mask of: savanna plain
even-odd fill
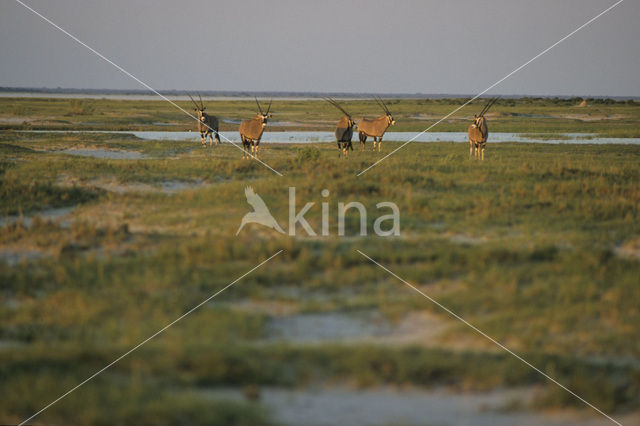
[[[625,424],[640,420],[640,144],[590,144],[601,137],[640,138],[640,103],[631,101],[534,98],[501,99],[487,115],[490,133],[484,162],[470,159],[467,142],[411,143],[364,174],[356,175],[401,143],[384,141],[381,152],[361,151],[356,137],[348,159],[340,158],[334,143],[262,143],[259,158],[284,175],[280,177],[229,143],[203,148],[195,134],[196,122],[164,101],[0,97],[0,424],[17,424],[279,250],[279,255],[32,420],[31,424],[265,425],[286,423],[459,424],[454,407],[445,420],[415,414],[421,400],[467,398],[482,402],[464,422],[483,424],[606,424],[610,421],[362,256],[360,250],[518,354],[592,404]],[[319,235],[322,223],[321,202],[329,203],[329,236],[310,236],[299,226],[294,237],[251,223],[235,236],[242,216],[251,210],[243,191],[249,185],[261,196],[282,227],[287,229],[289,187],[296,187],[297,211],[307,202],[316,202],[305,217]],[[322,100],[276,100],[266,130],[332,130],[341,113]],[[422,131],[467,99],[387,99],[397,124],[392,131]],[[238,121],[256,114],[253,98],[206,101],[207,111],[220,117],[222,135],[236,134]],[[400,236],[380,237],[372,231],[381,201],[396,202],[400,212]],[[491,143],[491,132],[522,133],[538,139],[557,139],[568,133],[586,134],[580,144]],[[432,130],[464,133],[474,113],[481,109],[484,101],[474,101]],[[338,235],[337,203],[359,201],[366,207],[368,236],[359,236],[360,222],[356,209],[347,214],[345,236]],[[374,100],[338,100],[356,119],[381,115]],[[125,131],[195,131],[189,141],[145,140]],[[401,412],[369,418],[349,417],[395,400],[401,407],[409,398],[418,401]],[[324,411],[314,405],[314,395],[323,400]],[[295,398],[308,398],[307,411]],[[192,112],[192,102],[177,101]]]

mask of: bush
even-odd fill
[[[320,150],[315,147],[305,147],[297,150],[296,158],[298,162],[303,163],[311,163],[315,162],[319,159],[320,155]]]
[[[94,103],[81,99],[72,99],[69,104],[69,110],[67,115],[87,115],[91,114],[95,111],[95,107]]]

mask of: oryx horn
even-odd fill
[[[264,115],[262,111],[261,107],[258,100],[256,99],[258,98],[254,96],[256,102],[259,110],[260,114]]]
[[[196,109],[200,109],[200,108],[196,102],[189,93],[188,95],[189,97],[192,101],[196,107]]]
[[[390,112],[386,106],[386,105],[382,100],[380,97],[375,97],[375,98],[378,103],[383,109],[385,112],[386,113],[390,115]]]
[[[325,100],[335,107],[339,109],[341,111],[347,116],[350,117],[350,114],[345,111],[334,99],[330,98],[322,98]]]
[[[479,115],[480,117],[484,115],[495,103],[500,97],[501,96],[497,96],[489,101],[483,109]]]

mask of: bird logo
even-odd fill
[[[279,225],[271,214],[265,203],[259,195],[255,193],[252,187],[245,187],[245,195],[248,203],[253,207],[254,211],[245,214],[236,233],[237,236],[245,225],[251,223],[257,223],[276,230],[284,235],[285,231]]]

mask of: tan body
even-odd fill
[[[266,126],[266,122],[265,118],[262,114],[258,114],[257,116],[251,119],[242,121],[239,128],[239,132],[241,137],[245,154],[243,157],[248,156],[250,147],[251,156],[257,156],[260,140]]]
[[[395,124],[395,121],[388,115],[384,115],[374,119],[363,119],[358,122],[359,137],[361,144],[362,150],[364,150],[365,144],[367,137],[372,137],[374,141],[373,144],[373,150],[376,150],[376,143],[378,143],[378,151],[380,151],[382,138],[384,134],[389,126]]]
[[[469,126],[468,133],[470,148],[470,156],[473,156],[475,151],[475,157],[484,160],[484,152],[486,147],[486,143],[488,135],[488,128],[485,117],[481,116],[482,117],[476,117],[474,123]]]

